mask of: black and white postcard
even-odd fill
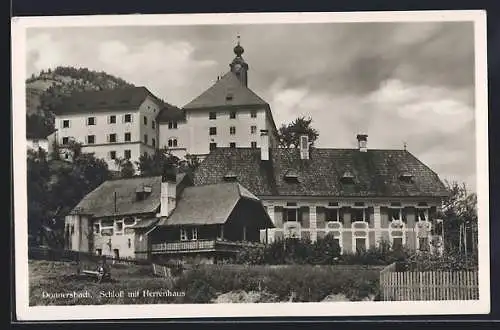
[[[15,269],[16,314],[20,320],[88,320],[150,318],[255,317],[483,314],[490,312],[486,30],[486,14],[482,11],[424,11],[418,12],[286,13],[29,17],[12,19],[13,61],[13,110]]]

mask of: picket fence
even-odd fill
[[[380,284],[382,300],[387,301],[413,301],[424,300],[428,301],[437,300],[479,300],[478,277],[477,270],[471,271],[426,271],[422,272],[416,271],[406,271],[400,272],[396,271],[396,264],[392,264],[380,271]]]

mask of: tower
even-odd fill
[[[230,65],[231,72],[233,72],[244,86],[247,87],[248,79],[248,70],[249,66],[242,57],[242,55],[244,52],[244,48],[240,44],[240,36],[237,36],[238,40],[236,45],[233,50],[236,56],[233,60]]]

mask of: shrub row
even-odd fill
[[[393,262],[406,260],[410,256],[410,252],[404,248],[393,250],[388,242],[382,241],[377,248],[374,247],[362,252],[351,254],[346,253],[341,255],[341,250],[339,245],[332,235],[328,235],[312,243],[311,241],[302,239],[287,239],[275,241],[263,247],[249,247],[242,250],[237,256],[235,262],[239,264],[261,265],[266,264],[270,265],[285,264],[302,264],[325,265],[341,264],[352,265],[360,264],[367,265],[386,265]]]
[[[316,302],[321,301],[330,294],[341,294],[353,301],[360,300],[378,295],[378,287],[379,269],[360,267],[348,269],[344,269],[340,266],[317,266],[303,265],[281,266],[245,266],[235,267],[235,265],[199,265],[185,273],[176,282],[173,289],[177,291],[185,291],[186,295],[182,299],[183,303],[210,303],[220,294],[234,291],[263,292],[281,301]]]

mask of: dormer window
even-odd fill
[[[233,100],[233,93],[227,93],[226,96],[226,101],[230,101]]]
[[[152,187],[151,186],[143,185],[145,186],[140,186],[136,188],[136,199],[137,201],[141,201],[145,199],[150,195],[152,191]]]
[[[224,180],[228,182],[233,182],[237,180],[237,174],[232,171],[228,171],[224,176]]]
[[[400,174],[400,180],[407,183],[412,183],[413,181],[413,176],[410,172],[406,171]]]
[[[354,177],[353,173],[349,171],[345,171],[342,176],[341,179],[342,183],[353,184],[354,182],[355,177]]]
[[[285,175],[284,177],[286,181],[291,182],[298,182],[298,175],[297,171],[293,170],[288,170]]]

